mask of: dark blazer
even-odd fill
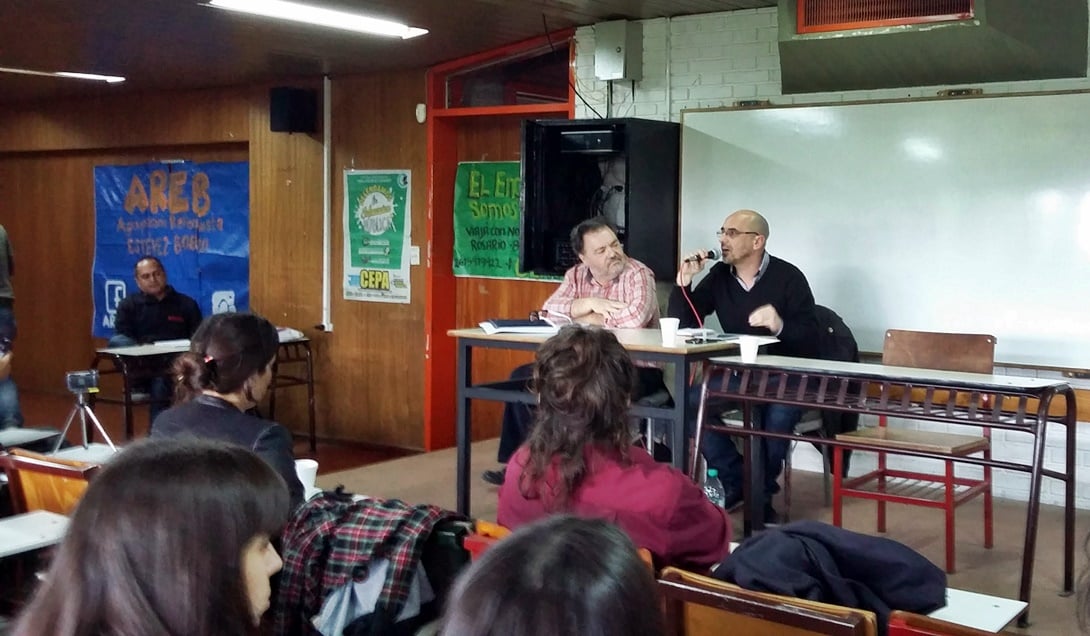
[[[293,509],[304,500],[304,489],[296,474],[291,433],[284,427],[275,422],[241,412],[232,404],[215,396],[201,395],[190,401],[167,409],[157,416],[150,431],[149,438],[175,438],[187,436],[216,440],[237,444],[248,448],[263,459],[279,473],[288,486]]]

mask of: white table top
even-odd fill
[[[929,617],[985,631],[996,633],[1002,630],[1026,608],[1027,603],[1018,600],[1005,598],[963,590],[947,588],[947,606],[928,614]]]
[[[87,448],[78,445],[61,449],[54,454],[55,457],[97,464],[104,464],[109,462],[117,452],[106,444],[100,443],[90,443]]]
[[[5,447],[14,447],[28,444],[59,436],[60,430],[49,428],[22,428],[16,427],[14,428],[0,429],[0,446]]]
[[[1067,384],[1063,381],[1016,376],[970,373],[864,363],[844,362],[759,354],[755,362],[748,365],[755,367],[770,367],[790,370],[869,375],[895,380],[902,380],[924,382],[947,382],[961,384],[994,386],[999,388],[1036,389]],[[711,362],[741,363],[740,357],[736,356],[712,357]]]
[[[695,353],[733,349],[737,349],[737,339],[729,339],[699,344],[689,344],[685,342],[688,336],[676,336],[674,345],[668,346],[662,344],[661,331],[656,329],[610,329],[625,348],[634,351],[673,353]],[[457,338],[470,338],[508,342],[541,343],[549,338],[552,334],[533,334],[505,333],[487,334],[480,328],[449,329],[447,335]]]
[[[158,341],[150,344],[116,347],[109,347],[96,349],[96,353],[123,356],[139,357],[169,355],[175,355],[189,351],[191,342],[187,339]],[[290,332],[278,331],[280,345],[310,341],[300,332],[294,330]]]
[[[59,543],[63,538],[69,522],[67,516],[45,511],[35,511],[0,519],[0,558],[14,555]]]
[[[139,357],[151,356],[174,355],[188,351],[190,344],[188,340],[172,340],[152,344],[105,348],[96,349],[96,353],[122,356]]]

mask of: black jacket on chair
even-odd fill
[[[909,547],[890,539],[860,534],[815,521],[800,521],[767,530],[744,541],[716,569],[714,576],[754,591],[767,592],[873,611],[877,615],[880,632],[884,633],[892,610],[896,609],[925,614],[945,606],[946,573]]]
[[[818,334],[818,359],[845,362],[859,362],[860,358],[857,343],[851,331],[840,316],[834,311],[818,304],[814,309],[819,327]],[[826,437],[834,439],[838,433],[856,431],[859,424],[859,414],[822,410],[822,426]],[[851,450],[844,450],[844,472],[846,477],[850,464]],[[855,388],[850,386],[849,392]]]

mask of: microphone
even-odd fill
[[[684,259],[683,262],[700,262],[704,260],[717,260],[721,257],[719,251],[713,249],[696,256]]]

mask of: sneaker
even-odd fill
[[[505,474],[505,470],[502,469],[498,470],[487,470],[482,473],[482,479],[486,482],[498,486],[502,485],[504,482]]]

